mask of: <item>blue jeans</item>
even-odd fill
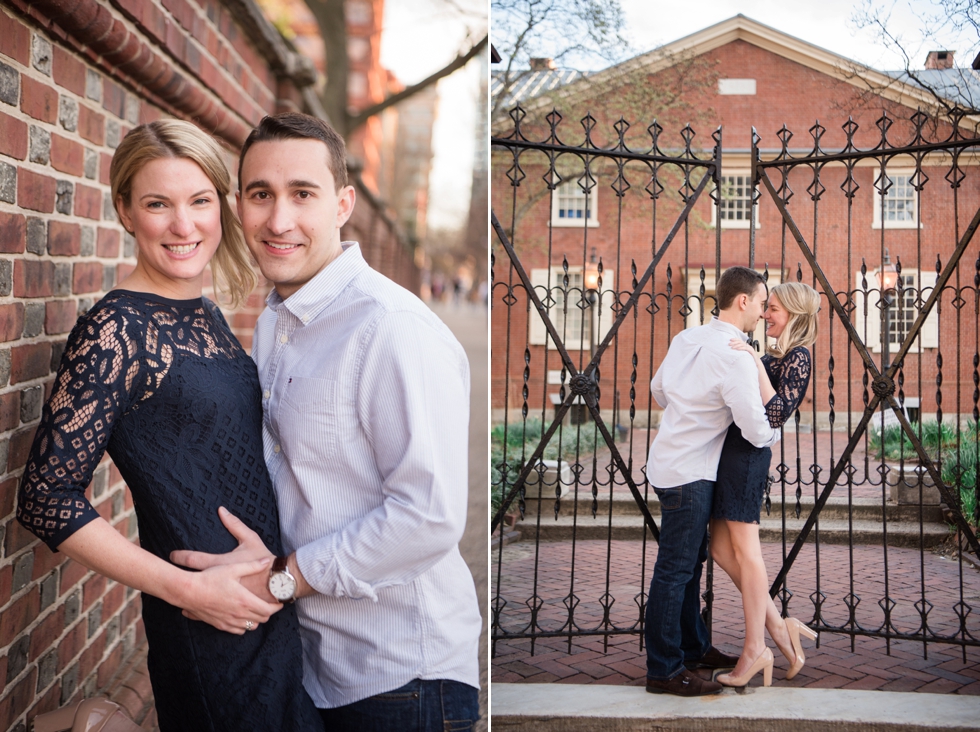
[[[667,489],[655,488],[661,504],[660,542],[647,603],[645,621],[645,636],[647,648],[647,676],[651,679],[665,681],[682,672],[684,660],[698,660],[710,650],[709,635],[700,614],[700,587],[703,565],[707,558],[707,527],[713,501],[714,481],[701,480]]]
[[[465,732],[472,730],[479,717],[479,693],[477,689],[461,682],[445,680],[423,680],[415,679],[402,687],[337,708],[319,710],[328,732]]]

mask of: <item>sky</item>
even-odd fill
[[[418,82],[452,61],[461,50],[467,50],[487,32],[487,4],[485,0],[386,0],[381,49],[381,63],[406,85]],[[475,153],[480,73],[478,56],[462,69],[441,80],[438,85],[439,103],[433,134],[434,159],[430,179],[428,222],[429,230],[464,226],[468,212],[473,160]],[[471,41],[467,41],[467,27],[474,29]]]
[[[804,2],[797,0],[697,0],[686,3],[658,0],[619,0],[625,13],[627,33],[638,53],[683,37],[740,13],[759,22],[850,59],[881,70],[900,69],[905,65],[900,55],[886,48],[871,29],[860,30],[852,17],[865,5],[861,0],[823,0]],[[937,4],[928,0],[873,0],[872,7],[890,14],[890,29],[901,36],[915,66],[921,67],[929,50],[956,50],[956,64],[968,67],[979,49],[976,32],[957,34],[944,32],[933,24],[924,24],[920,18],[934,17],[939,11]],[[937,39],[923,40],[923,26],[939,30]],[[932,48],[938,40],[944,43],[945,48]]]

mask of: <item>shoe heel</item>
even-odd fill
[[[790,617],[785,620],[786,628],[793,646],[796,660],[787,671],[786,680],[792,680],[799,672],[803,667],[805,663],[805,656],[800,638],[802,636],[812,641],[816,640],[817,633],[797,619]]]
[[[773,658],[771,654],[767,664],[763,669],[763,687],[769,687],[771,686],[773,671]]]

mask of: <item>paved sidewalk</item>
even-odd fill
[[[980,729],[980,700],[970,696],[957,697],[886,692],[821,689],[754,688],[738,694],[733,688],[713,696],[693,698],[648,694],[638,687],[593,687],[570,684],[517,684],[493,683],[494,729],[516,732],[590,732],[609,729],[618,732],[714,732],[721,729],[727,732],[858,732],[964,732]]]
[[[504,546],[502,565],[495,547],[491,559],[491,579],[495,586],[499,579],[507,604],[501,613],[502,626],[513,631],[527,625],[530,613],[526,604],[535,593],[542,600],[537,623],[548,630],[559,630],[568,623],[567,597],[572,590],[576,598],[575,621],[578,629],[598,628],[603,621],[605,592],[614,600],[608,610],[610,619],[618,628],[637,627],[640,591],[646,589],[656,556],[656,542],[647,542],[645,554],[640,541],[611,540],[575,542],[542,542],[536,558],[533,543],[525,541]],[[891,641],[889,654],[884,640],[860,636],[853,640],[841,634],[822,633],[817,646],[804,640],[808,664],[792,682],[785,681],[786,661],[778,652],[774,683],[779,686],[849,689],[872,689],[980,695],[980,648],[968,647],[965,662],[961,646],[930,644],[925,659],[921,642]],[[645,676],[645,657],[637,634],[609,637],[576,637],[570,645],[562,638],[537,639],[532,657],[530,640],[497,640],[491,673],[492,682],[539,682],[641,685]],[[891,621],[899,631],[915,632],[920,622],[915,602],[921,602],[922,590],[933,607],[928,616],[931,631],[953,636],[960,626],[954,607],[961,601],[973,608],[966,620],[968,632],[980,639],[980,573],[970,564],[911,549],[888,548],[888,595],[896,602]],[[884,618],[878,603],[885,595],[883,564],[887,556],[881,547],[856,546],[851,557],[847,546],[821,545],[817,572],[817,556],[813,544],[805,545],[789,576],[790,613],[806,621],[813,617],[812,595],[818,588],[826,597],[822,610],[825,622],[841,625],[848,619],[844,597],[849,593],[853,567],[854,594],[861,598],[856,611],[858,622],[865,628],[879,628]],[[729,579],[720,570],[715,573],[713,642],[728,653],[739,653],[743,633],[740,597]],[[770,579],[782,561],[782,547],[777,544],[762,544]],[[762,684],[760,674],[752,685]]]
[[[448,325],[465,349],[469,359],[471,380],[469,449],[469,504],[466,529],[460,544],[460,550],[472,573],[483,618],[483,629],[480,646],[481,690],[480,694],[482,719],[476,730],[482,732],[488,728],[488,625],[487,618],[488,596],[488,513],[489,509],[488,484],[488,418],[488,311],[481,306],[464,303],[459,305],[443,304],[433,306],[433,311]]]
[[[132,719],[146,732],[158,732],[158,723],[146,661],[148,647],[144,644],[119,671],[104,694],[123,707]]]

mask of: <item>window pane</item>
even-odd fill
[[[890,345],[900,346],[913,326],[917,315],[916,304],[915,275],[903,275],[898,278],[893,304],[889,309],[889,326],[888,330],[889,336],[888,341]]]
[[[884,222],[915,222],[915,191],[910,182],[910,176],[904,175],[898,175],[887,178],[892,184],[884,196]]]
[[[751,188],[749,176],[723,176],[721,180],[721,200],[719,208],[719,215],[722,220],[739,221],[748,221],[751,210]]]
[[[587,293],[583,298],[584,280],[581,272],[571,272],[568,276],[567,299],[567,314],[565,308],[565,290],[563,286],[563,272],[557,269],[554,273],[557,289],[553,291],[556,303],[551,313],[552,320],[558,332],[563,338],[567,348],[587,348],[591,335],[592,306],[587,298]]]
[[[580,186],[580,181],[569,181],[560,185],[556,195],[559,219],[571,219],[580,220],[592,218],[592,210],[595,200],[594,195],[589,202],[585,193]]]

